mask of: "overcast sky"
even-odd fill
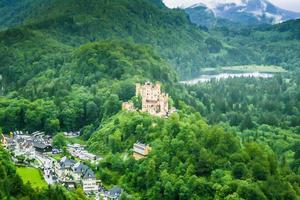
[[[269,0],[269,1],[278,6],[282,8],[294,11],[296,11],[300,12],[300,0]],[[167,6],[172,7],[176,7],[187,6],[192,5],[196,3],[203,2],[211,1],[212,0],[163,0]],[[231,2],[240,1],[238,0],[214,0],[212,1],[226,2]]]

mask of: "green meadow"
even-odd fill
[[[25,183],[29,182],[32,186],[34,188],[43,188],[47,187],[47,184],[41,174],[39,170],[40,169],[32,168],[18,167],[17,170],[17,172],[22,179],[24,183]]]

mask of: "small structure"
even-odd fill
[[[70,131],[72,132],[64,132],[64,134],[65,136],[70,138],[75,137],[79,137],[80,135],[80,131],[75,131],[77,132]]]
[[[151,149],[152,148],[148,145],[146,145],[138,142],[134,144],[133,149],[133,153],[134,151],[133,156],[136,161],[137,160],[144,158],[150,153]]]
[[[6,148],[8,144],[7,141],[7,140],[3,134],[2,135],[1,142],[2,146]]]
[[[134,104],[131,102],[123,102],[122,105],[122,110],[134,111],[135,109]]]

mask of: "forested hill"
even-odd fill
[[[2,27],[11,27],[18,24],[19,29],[25,28],[30,32],[36,32],[42,38],[68,46],[77,47],[83,44],[99,40],[115,38],[153,46],[158,55],[167,61],[178,72],[180,77],[189,77],[203,67],[211,67],[246,64],[273,64],[282,65],[287,68],[295,68],[300,55],[290,52],[290,48],[296,53],[299,45],[295,40],[299,40],[298,33],[299,20],[288,22],[273,26],[268,26],[256,29],[233,27],[228,28],[222,27],[215,30],[209,30],[197,27],[189,21],[189,17],[182,10],[174,9],[167,9],[160,0],[137,0],[133,3],[129,0],[71,0],[67,1],[49,0],[38,1],[34,0],[16,1],[12,2],[2,0],[0,6],[1,13],[0,20]],[[18,35],[14,34],[10,37],[17,37],[14,41],[19,42]],[[278,37],[283,41],[278,43]],[[291,58],[292,63],[286,58]]]
[[[187,76],[202,67],[206,66],[229,65],[238,63],[241,64],[252,62],[253,53],[246,50],[239,50],[244,55],[242,59],[235,59],[235,53],[238,49],[219,38],[214,37],[205,30],[200,29],[190,22],[187,15],[181,10],[172,10],[165,7],[160,0],[151,1],[147,0],[137,0],[133,2],[129,0],[71,0],[67,1],[49,0],[40,1],[34,0],[28,0],[26,1],[20,1],[14,5],[8,4],[2,8],[5,14],[0,17],[2,21],[11,25],[18,24],[32,31],[37,31],[46,38],[51,38],[66,45],[78,46],[88,42],[111,38],[130,40],[137,43],[143,44],[152,45],[157,53],[166,60],[178,71],[181,76]]]
[[[167,88],[177,82],[177,78],[172,66],[181,76],[191,74],[194,70],[202,67],[235,64],[272,64],[281,65],[288,69],[294,69],[299,67],[299,29],[293,28],[299,25],[299,21],[293,21],[274,26],[251,30],[247,29],[234,30],[225,27],[214,30],[205,31],[193,25],[183,11],[167,9],[160,1],[137,0],[133,3],[128,0],[71,0],[67,1],[49,0],[40,1],[34,0],[12,2],[8,1],[1,1],[2,9],[6,9],[6,13],[14,13],[11,9],[22,8],[23,12],[13,16],[11,20],[20,25],[0,32],[0,73],[2,77],[1,85],[4,89],[0,92],[10,98],[25,98],[31,100],[42,99],[46,102],[36,102],[18,101],[13,104],[8,100],[2,100],[2,105],[5,109],[5,114],[0,120],[5,122],[4,130],[9,130],[17,124],[20,129],[30,127],[31,130],[44,130],[51,132],[58,130],[68,130],[81,128],[90,123],[112,115],[120,109],[110,105],[119,105],[120,101],[127,100],[135,94],[133,90],[135,81],[151,80],[164,82]],[[48,116],[46,112],[40,115],[33,124],[27,124],[34,115],[26,114],[26,108],[36,104],[40,104],[40,108],[27,110],[39,113],[45,106],[55,107],[55,112]],[[96,96],[102,92],[104,94],[101,100]],[[192,103],[186,96],[180,98]],[[92,108],[99,106],[98,111]],[[95,115],[95,119],[87,118]],[[175,92],[172,96],[180,94]],[[95,110],[93,114],[88,113]]]
[[[239,50],[235,52],[235,57],[237,60],[242,59],[245,55],[244,49],[248,49],[246,50],[253,53],[248,57],[243,58],[246,60],[253,60],[250,62],[257,64],[261,64],[278,65],[290,70],[300,69],[300,53],[299,55],[300,47],[300,20],[292,20],[283,23],[271,26],[271,25],[262,26],[251,28],[247,28],[237,29],[225,27],[215,29],[210,32],[217,37],[222,38],[237,49]],[[253,58],[253,54],[255,55]]]

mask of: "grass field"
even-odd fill
[[[41,174],[39,170],[40,169],[32,168],[18,167],[17,170],[17,172],[22,179],[25,184],[28,182],[32,185],[33,188],[42,188],[47,187],[47,184],[44,179],[41,175]]]
[[[77,137],[67,138],[66,136],[65,141],[66,139],[67,143],[75,144],[86,145],[86,142],[85,141],[80,138],[82,137]]]

